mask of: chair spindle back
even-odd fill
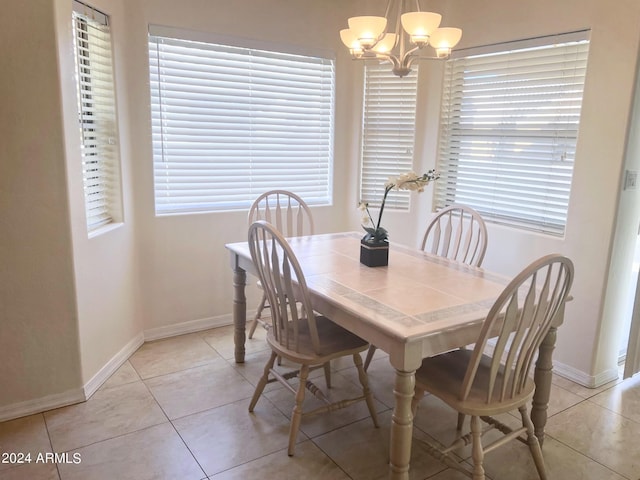
[[[300,335],[309,335],[311,339],[315,353],[320,353],[318,332],[314,313],[310,303],[305,279],[297,258],[285,238],[275,226],[263,220],[253,222],[249,229],[249,246],[252,260],[256,268],[266,296],[271,307],[271,318],[273,335],[281,346],[287,349],[299,352]]]
[[[463,401],[469,393],[474,381],[486,381],[487,403],[498,400],[503,401],[512,398],[521,392],[529,379],[530,369],[537,351],[560,309],[563,308],[571,287],[574,271],[572,260],[557,254],[552,254],[541,258],[531,264],[513,279],[500,295],[487,315],[467,369],[460,396]],[[477,379],[475,377],[488,340],[498,334],[491,358],[491,365],[489,371],[489,378]]]
[[[484,221],[478,212],[470,207],[463,205],[452,205],[439,211],[427,228],[422,242],[421,249],[432,254],[452,259],[473,266],[481,266],[487,247],[487,230]]]
[[[314,225],[311,211],[306,203],[297,195],[291,192],[283,190],[273,190],[262,194],[255,200],[250,209],[248,222],[251,224],[257,220],[264,220],[273,225],[286,237],[292,237],[306,235],[312,235],[314,232]]]

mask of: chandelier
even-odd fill
[[[389,61],[392,65],[392,72],[397,76],[402,77],[410,73],[413,61],[420,58],[428,58],[443,59],[449,56],[453,47],[461,40],[462,29],[447,27],[439,27],[442,17],[439,13],[420,11],[419,1],[415,0],[416,11],[408,11],[406,7],[410,0],[388,0],[385,17],[373,16],[356,16],[348,19],[349,28],[340,31],[341,40],[349,49],[353,59],[366,59],[375,58]],[[435,51],[435,56],[422,55],[421,50],[429,44]],[[390,15],[395,6],[395,31],[389,31]]]

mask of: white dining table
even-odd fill
[[[392,418],[389,459],[390,479],[408,479],[413,427],[411,401],[414,394],[415,372],[424,358],[473,343],[477,339],[483,319],[508,282],[509,278],[407,247],[391,244],[388,267],[367,267],[359,262],[360,234],[353,232],[294,237],[288,240],[303,270],[314,310],[385,351],[396,374],[394,389],[395,403]],[[234,284],[233,306],[235,362],[244,363],[245,348],[246,304],[245,288],[247,272],[256,275],[247,242],[226,244],[229,252]],[[563,307],[539,350],[534,376],[536,387],[531,413],[537,437],[543,442],[551,384],[552,358],[557,328],[563,321]]]

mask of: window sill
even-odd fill
[[[95,237],[100,236],[114,230],[118,229],[123,226],[124,226],[124,222],[113,222],[115,223],[110,223],[99,227],[89,232],[88,233],[88,238],[91,239]]]

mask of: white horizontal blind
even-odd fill
[[[439,208],[455,203],[467,204],[479,211],[485,220],[560,235],[564,233],[572,178],[589,44],[587,40],[559,43],[556,37],[553,44],[452,59],[447,62],[443,97],[438,168],[442,178],[436,183],[436,204]]]
[[[247,208],[259,194],[272,189],[283,189],[295,192],[309,204],[330,204],[332,200],[334,62],[330,59],[266,51],[150,35],[149,46],[156,214],[198,212]]]
[[[78,99],[82,149],[83,181],[87,225],[90,232],[106,224],[121,220],[121,191],[119,165],[118,140],[110,31],[107,16],[78,2],[74,2],[73,22],[74,26],[74,45],[76,56],[76,76],[78,84]]]
[[[414,67],[410,74],[402,78],[395,76],[389,64],[366,64],[365,69],[364,102],[362,139],[361,178],[361,200],[372,206],[380,206],[384,192],[384,185],[388,179],[412,170],[415,133],[415,122],[418,67]],[[410,197],[408,191],[392,191],[387,198],[386,207],[401,210],[408,210]]]

